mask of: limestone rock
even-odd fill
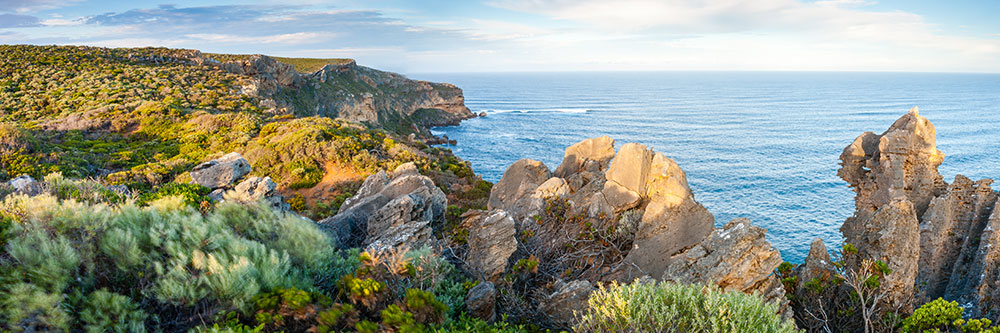
[[[548,168],[541,162],[528,159],[521,159],[512,164],[505,172],[499,181],[493,186],[488,203],[488,209],[506,209],[513,205],[517,200],[529,194],[553,176]]]
[[[418,249],[426,245],[432,245],[434,241],[430,225],[430,221],[413,221],[408,223],[393,226],[369,237],[366,241],[366,251],[376,253],[395,249]]]
[[[269,177],[249,177],[236,185],[234,189],[228,192],[224,198],[228,196],[229,198],[238,202],[247,203],[252,203],[263,200],[274,206],[280,207],[285,205],[282,196],[276,192],[277,184]]]
[[[494,284],[488,281],[480,281],[476,286],[470,289],[466,296],[466,306],[471,316],[490,322],[495,321],[496,290]]]
[[[481,274],[486,280],[495,281],[499,278],[508,265],[509,258],[517,249],[516,229],[514,220],[504,210],[493,210],[488,212],[482,211],[472,212],[463,222],[463,227],[469,231],[468,241],[469,249],[466,261],[470,268]]]
[[[973,317],[1000,318],[1000,209],[994,209],[981,235],[981,239],[974,259],[968,269],[967,279],[961,281],[966,285],[954,284],[949,289],[949,296],[959,300],[963,304],[971,304],[975,305],[969,310]]]
[[[797,274],[798,278],[798,289],[804,288],[805,284],[814,279],[830,281],[833,277],[833,267],[830,255],[822,239],[818,238],[811,243],[809,252],[802,265],[799,266]]]
[[[570,282],[557,281],[555,287],[555,291],[542,299],[539,306],[539,310],[551,319],[557,325],[570,327],[575,324],[578,317],[586,310],[589,297],[595,289],[591,282],[584,280],[575,280]]]
[[[976,279],[968,274],[969,265],[960,263],[970,263],[978,251],[980,235],[986,226],[991,212],[997,201],[997,195],[989,186],[992,180],[986,179],[973,183],[970,179],[958,174],[946,194],[933,199],[930,203],[920,222],[920,243],[919,272],[916,283],[921,289],[920,301],[924,302],[945,296],[947,289],[952,289],[952,293],[957,293],[959,289],[969,289],[973,286],[956,287]]]
[[[604,187],[600,193],[601,199],[605,200],[612,213],[618,213],[638,206],[641,202],[642,197],[637,193],[621,185],[614,181],[606,181]]]
[[[608,136],[602,136],[602,137],[586,139],[567,148],[562,162],[557,168],[554,173],[555,177],[567,178],[576,173],[580,172],[587,161],[595,161],[599,164],[601,169],[607,168],[610,161],[615,155],[614,144],[614,140]]]
[[[998,196],[989,186],[992,180],[986,179],[975,182],[959,174],[950,186],[944,182],[937,170],[945,155],[937,150],[934,126],[914,109],[895,122],[884,134],[878,135],[868,132],[858,137],[841,155],[842,167],[837,173],[855,189],[856,212],[841,227],[846,242],[855,244],[861,257],[884,260],[894,272],[887,277],[887,285],[893,292],[893,305],[904,305],[903,310],[938,297],[959,301],[972,313],[994,313],[989,310],[997,305],[994,299],[999,299],[996,283],[998,252],[992,224]]]
[[[12,187],[15,191],[29,196],[39,195],[43,190],[42,183],[37,181],[29,175],[22,175],[8,181],[8,185]]]
[[[639,193],[645,193],[645,184],[649,172],[649,168],[653,158],[653,153],[643,145],[636,143],[627,143],[621,147],[610,164],[605,176],[608,181],[613,181],[634,192]]]
[[[530,194],[532,197],[546,199],[544,198],[561,197],[569,196],[570,189],[565,180],[557,177],[551,177],[540,185]]]
[[[431,228],[443,224],[447,197],[433,182],[430,178],[418,174],[412,164],[408,163],[400,166],[390,174],[382,171],[368,177],[359,189],[356,195],[346,200],[337,214],[317,223],[335,232],[342,246],[355,247],[376,242],[382,246],[395,246],[404,244],[410,240],[421,244],[426,243],[424,235],[430,236]]]
[[[706,283],[710,281],[727,290],[736,290],[748,293],[759,292],[767,301],[781,304],[782,311],[790,311],[782,284],[772,273],[783,262],[779,252],[765,239],[766,229],[754,226],[746,218],[738,218],[727,223],[723,228],[712,231],[710,236],[697,245],[676,256],[663,273],[662,280],[683,283]]]
[[[220,158],[199,164],[189,172],[194,182],[211,189],[226,188],[230,187],[244,176],[251,172],[251,165],[238,153],[234,152],[226,155]]]
[[[914,206],[906,198],[897,198],[878,209],[871,218],[863,222],[861,231],[854,235],[845,235],[845,242],[855,245],[858,251],[859,259],[865,258],[875,260],[880,260],[887,264],[892,273],[886,276],[881,288],[887,291],[888,295],[886,301],[894,306],[898,306],[904,311],[912,311],[914,294],[913,290],[917,274],[920,245],[919,225],[914,210]],[[857,270],[860,263],[856,260],[847,260],[848,267]]]
[[[935,127],[925,118],[918,115],[916,106],[907,114],[898,119],[887,131],[880,135],[867,132],[858,137],[852,144],[845,148],[840,158],[842,167],[838,171],[838,175],[850,184],[856,193],[855,203],[856,209],[855,216],[847,221],[841,229],[846,236],[864,227],[858,223],[868,219],[876,210],[898,197],[904,197],[912,203],[917,216],[922,216],[931,200],[945,191],[946,185],[936,168],[942,163],[944,156],[936,147]]]

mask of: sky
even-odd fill
[[[0,44],[61,44],[118,47],[158,46],[197,49],[207,52],[326,58],[354,58],[362,65],[406,73],[458,72],[717,70],[970,72],[1000,73],[1000,1],[938,0],[619,0],[467,0],[463,1],[365,0],[324,1],[312,0],[275,0],[253,1],[212,0],[160,2],[88,0],[0,0]]]

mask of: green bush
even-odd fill
[[[957,302],[953,301],[949,302],[940,298],[924,304],[914,311],[912,315],[903,320],[901,332],[1000,332],[1000,326],[995,326],[991,327],[992,321],[988,319],[973,319],[967,320],[963,319],[964,308],[960,307]]]
[[[722,291],[714,287],[692,284],[677,284],[668,282],[644,283],[637,281],[624,285],[613,283],[607,288],[602,286],[592,294],[588,301],[588,306],[575,330],[583,332],[723,332],[797,332],[793,322],[782,320],[778,313],[778,305],[765,302],[757,296],[734,291]]]
[[[211,200],[206,196],[210,193],[211,189],[198,184],[167,183],[152,192],[141,195],[137,201],[137,205],[145,205],[159,199],[171,196],[178,196],[182,198],[185,205],[194,208],[199,208],[203,202]]]
[[[115,293],[103,289],[93,292],[88,296],[84,307],[79,316],[86,332],[146,332],[145,323],[148,315],[126,296]]]
[[[147,208],[126,204],[117,207],[69,200],[61,201],[50,195],[31,197],[12,195],[0,201],[0,210],[8,230],[7,243],[0,255],[0,300],[0,329],[19,330],[28,327],[63,329],[78,323],[83,329],[140,331],[149,318],[170,318],[170,325],[187,320],[192,311],[214,312],[251,309],[254,297],[264,291],[291,287],[312,288],[311,277],[324,273],[327,265],[335,260],[332,240],[312,222],[262,205],[242,206],[232,203],[221,203],[215,210],[204,214],[186,205],[181,197],[171,196],[153,200]],[[149,329],[184,329],[170,326]],[[122,290],[131,290],[126,294],[116,294]],[[65,313],[69,307],[78,312]]]
[[[60,305],[63,301],[64,297],[58,293],[49,293],[32,284],[22,283],[18,283],[0,288],[0,331],[68,331],[71,319],[69,315]]]
[[[523,325],[516,325],[508,323],[505,317],[493,323],[490,323],[463,313],[462,315],[452,322],[434,328],[430,331],[438,333],[463,332],[498,333],[516,333],[529,331],[529,329]]]

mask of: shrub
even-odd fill
[[[168,183],[157,189],[156,191],[144,194],[139,197],[137,204],[141,205],[145,205],[162,198],[173,196],[178,196],[182,198],[185,205],[195,208],[201,207],[201,203],[210,200],[207,196],[212,189],[196,184]]]
[[[901,331],[908,332],[1000,332],[1000,326],[995,326],[991,327],[992,321],[988,319],[971,319],[967,320],[963,319],[964,308],[960,307],[957,302],[953,301],[949,302],[941,298],[940,298],[924,304],[914,311],[912,315],[903,320]]]
[[[33,284],[19,283],[8,286],[4,290],[0,290],[0,331],[10,330],[15,331],[67,331],[69,327],[70,317],[60,306],[64,297],[57,293],[48,293]]]
[[[83,310],[78,314],[86,332],[145,332],[145,320],[149,316],[126,296],[100,289],[90,294],[87,298]]]
[[[764,302],[757,296],[734,291],[725,292],[713,287],[694,284],[677,284],[668,282],[644,283],[637,281],[631,284],[623,285],[614,282],[608,287],[601,286],[588,300],[588,307],[575,330],[586,332],[609,331],[624,332],[745,332],[749,331],[764,332],[796,332],[793,322],[782,320],[778,314],[778,305]]]
[[[436,327],[430,331],[441,333],[455,332],[510,333],[524,332],[529,331],[528,328],[522,325],[514,325],[507,322],[506,318],[490,323],[464,313],[459,317],[453,321],[444,325]]]

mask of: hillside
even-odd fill
[[[309,188],[318,183],[333,164],[362,174],[412,161],[429,170],[444,170],[449,178],[467,178],[463,183],[473,183],[472,173],[449,152],[424,145],[421,141],[430,137],[428,126],[455,122],[473,116],[464,105],[461,90],[451,85],[409,80],[400,75],[358,66],[349,59],[283,59],[293,64],[285,64],[267,56],[203,54],[197,51],[157,48],[108,49],[96,47],[4,45],[0,50],[0,181],[26,174],[38,178],[55,171],[69,177],[98,177],[112,183],[147,190],[173,180],[195,164],[231,151],[245,154],[255,166],[254,175],[270,176],[285,190]],[[313,68],[322,63],[319,71],[299,74],[294,67]],[[329,198],[308,198],[310,202]]]

